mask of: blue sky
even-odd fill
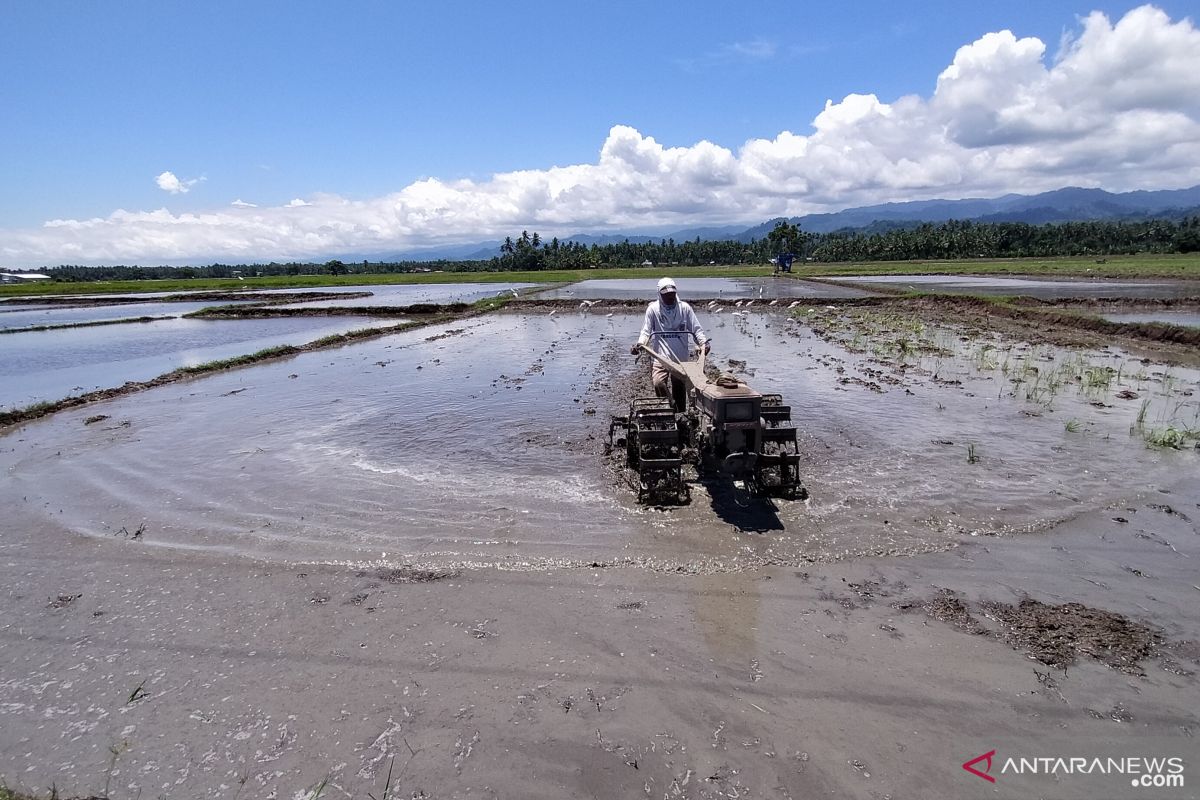
[[[187,261],[214,254],[273,257],[475,240],[526,226],[561,233],[617,227],[707,224],[917,197],[977,195],[1081,183],[1117,190],[1200,182],[1194,133],[1162,143],[1177,156],[1168,164],[1112,137],[1142,138],[1180,116],[1190,126],[1200,118],[1189,73],[1200,74],[1199,37],[1183,2],[1156,3],[1121,35],[1121,22],[1137,5],[1092,2],[896,3],[610,3],[172,2],[16,2],[7,4],[0,39],[0,262]],[[1106,92],[1099,57],[1134,63],[1151,57],[1144,82],[1175,94],[1141,109],[1118,104],[1134,129],[1090,140],[1039,165],[1019,145],[1010,116],[1023,109],[1081,119],[1102,111],[1085,94]],[[884,178],[817,163],[840,146],[861,166],[873,159],[850,151],[872,137],[927,136],[934,107],[956,153],[947,157],[926,141],[912,146],[914,167],[900,149],[880,157]],[[972,98],[938,102],[939,78],[962,48],[1006,29],[1013,41],[988,40],[970,62]],[[809,138],[827,101],[846,111],[820,140],[780,142],[781,132]],[[778,152],[749,163],[743,150],[750,141],[774,142]],[[631,199],[621,214],[596,198],[605,186]],[[1064,36],[1077,50],[1074,67],[1054,72]],[[180,227],[181,215],[234,214],[229,230],[217,219]],[[1149,55],[1137,49],[1148,25],[1164,37]],[[577,167],[601,167],[606,146],[624,168],[571,171]],[[105,225],[44,227],[48,220],[102,220]],[[673,204],[666,195],[694,190],[703,200]],[[970,157],[981,151],[996,162],[972,173]],[[1086,21],[1097,10],[1108,22],[1109,36]],[[902,125],[903,133],[885,132],[865,117]],[[873,96],[878,105],[844,103],[849,95]],[[173,229],[199,226],[205,235],[178,237]],[[472,222],[469,209],[482,203],[492,210]],[[263,229],[246,232],[251,205]],[[920,109],[895,104],[907,95],[920,99]],[[292,203],[291,217],[265,218]],[[717,151],[682,151],[705,141]],[[1008,174],[1008,183],[971,176]],[[1043,42],[1040,56],[1021,42]],[[1064,126],[1044,133],[1060,142]],[[336,207],[323,222],[315,209]],[[470,181],[448,197],[443,188]],[[1096,166],[1117,159],[1122,170]],[[994,96],[998,108],[980,110]]]

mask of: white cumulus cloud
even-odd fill
[[[246,203],[204,213],[123,210],[88,220],[52,220],[36,230],[0,231],[0,263],[37,266],[58,263],[157,263],[204,259],[239,260],[329,257],[352,252],[384,252],[416,246],[499,238],[526,229],[561,236],[579,232],[746,222],[887,201],[1037,192],[1069,185],[1096,186],[1116,191],[1200,185],[1200,33],[1190,20],[1174,21],[1154,6],[1143,6],[1114,21],[1099,12],[1086,16],[1050,59],[1044,42],[1005,31],[987,33],[960,48],[930,94],[885,99],[866,91],[828,102],[793,129],[748,141],[735,150],[706,141],[673,147],[629,126],[613,125],[590,163],[495,174],[483,181],[424,179],[372,200],[352,200],[321,194],[251,211]],[[182,192],[194,184],[165,171],[157,180],[166,192]]]
[[[186,193],[196,184],[204,180],[204,177],[187,180],[181,180],[172,171],[164,171],[154,179],[159,188],[171,194],[179,194]]]

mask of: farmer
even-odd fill
[[[689,360],[689,346],[693,336],[706,354],[710,347],[709,341],[690,305],[678,299],[675,282],[670,277],[664,277],[658,283],[659,299],[648,304],[642,329],[638,341],[631,348],[631,353],[636,355],[644,344],[655,352],[681,362]],[[651,363],[652,382],[657,396],[671,398],[675,411],[684,411],[686,404],[686,387],[682,381],[673,377],[669,371],[656,359],[652,358]]]

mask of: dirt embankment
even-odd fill
[[[434,303],[420,303],[403,306],[349,306],[286,308],[257,305],[233,305],[208,308],[189,314],[188,318],[215,319],[278,318],[283,317],[330,317],[359,316],[383,318],[453,314],[461,314],[471,310],[473,306],[463,303],[438,304]]]

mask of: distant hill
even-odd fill
[[[881,204],[789,218],[788,222],[800,225],[803,230],[815,233],[842,231],[879,232],[926,223],[941,223],[952,219],[994,223],[1017,222],[1036,225],[1091,220],[1139,220],[1151,218],[1176,218],[1200,214],[1200,185],[1186,189],[1111,193],[1104,190],[1070,187],[1032,195],[1008,194],[997,198],[939,199]],[[634,244],[673,238],[677,243],[699,239],[707,241],[732,239],[743,242],[765,238],[782,218],[777,218],[749,228],[737,225],[701,227],[669,231],[636,231],[596,234],[581,233],[559,238],[591,246],[620,243],[627,240]],[[355,261],[366,257],[373,261],[485,260],[499,254],[499,242],[476,242],[465,244],[426,248],[399,253],[347,255],[344,260]]]
[[[877,227],[882,223],[938,223],[953,219],[983,222],[1018,222],[1040,224],[1096,220],[1144,219],[1158,217],[1173,218],[1196,213],[1200,205],[1200,185],[1189,189],[1111,193],[1103,190],[1070,187],[1034,195],[1009,194],[995,199],[930,200],[883,204],[790,218],[789,222],[799,224],[803,230],[816,233]],[[779,220],[775,219],[748,229],[736,236],[740,242],[765,237]]]

